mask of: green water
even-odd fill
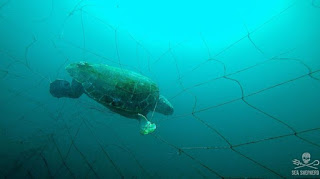
[[[0,0],[0,174],[2,178],[277,178],[311,177],[319,179],[320,141],[320,0],[220,1],[182,1],[76,0]],[[154,133],[146,135],[139,134],[139,120],[125,118],[109,110],[84,94],[79,99],[55,98],[49,94],[49,83],[56,79],[72,80],[65,68],[68,64],[81,61],[109,65],[137,72],[153,80],[158,84],[160,91],[174,106],[174,114],[169,116],[150,111],[147,118],[158,126]]]

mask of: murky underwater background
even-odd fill
[[[311,161],[320,160],[320,0],[218,1],[188,1],[70,0],[0,0],[0,145],[0,176],[10,178],[134,178],[224,178],[246,177],[273,178],[292,177],[293,159],[302,161],[301,156],[305,151],[311,153]],[[156,114],[150,119],[157,124],[157,130],[152,134],[143,136],[139,132],[139,123],[135,120],[125,118],[113,113],[85,95],[78,99],[54,98],[49,94],[49,83],[56,79],[72,80],[63,68],[68,64],[80,61],[106,64],[136,71],[152,79],[159,85],[161,93],[171,101],[175,110],[172,116]]]

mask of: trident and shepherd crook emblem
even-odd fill
[[[295,159],[293,160],[293,164],[298,166],[294,168],[296,169],[304,167],[307,167],[315,169],[319,169],[315,166],[318,166],[320,164],[319,160],[314,160],[313,162],[309,163],[311,159],[311,157],[310,153],[306,152],[302,154],[302,161],[304,162],[299,161],[301,160]]]

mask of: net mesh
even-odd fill
[[[184,39],[157,46],[138,38],[121,25],[117,26],[101,13],[110,9],[99,6],[99,2],[82,0],[78,1],[44,1],[38,5],[42,10],[34,11],[37,7],[28,6],[31,2],[9,0],[0,2],[0,14],[1,40],[0,45],[1,121],[1,161],[0,174],[5,177],[50,177],[54,178],[69,177],[73,178],[138,177],[212,177],[223,178],[248,177],[279,178],[290,177],[293,168],[292,159],[299,158],[303,152],[308,151],[313,155],[313,159],[320,158],[319,83],[320,78],[319,47],[320,38],[319,33],[320,2],[316,0],[308,1],[288,1],[273,13],[254,26],[245,20],[233,19],[230,24],[240,24],[241,34],[222,33],[233,25],[225,28],[217,25],[219,34],[210,37],[210,32],[204,31],[189,39]],[[152,119],[157,125],[157,130],[151,135],[143,136],[139,134],[137,121],[124,118],[111,112],[88,97],[84,96],[76,100],[62,98],[57,99],[50,96],[48,90],[49,83],[56,78],[71,80],[64,68],[68,63],[82,61],[107,64],[135,71],[149,77],[158,83],[161,91],[173,104],[175,111],[173,116],[152,115]],[[115,1],[112,8],[117,9],[121,8],[121,3]],[[308,14],[298,14],[302,11]]]

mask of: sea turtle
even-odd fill
[[[159,94],[159,89],[157,84],[150,79],[142,75],[132,71],[103,64],[92,64],[85,62],[71,63],[66,68],[66,70],[73,79],[71,85],[68,81],[59,79],[50,83],[50,92],[52,96],[59,98],[63,97],[78,98],[84,93],[96,101],[108,108],[112,111],[128,118],[138,119],[140,122],[140,132],[143,134],[147,134],[152,132],[156,129],[156,125],[150,122],[146,117],[150,111],[155,111],[166,115],[170,115],[174,112],[173,107],[169,101],[163,96]]]

